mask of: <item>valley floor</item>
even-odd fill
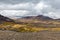
[[[34,32],[20,32],[8,31],[1,31],[0,29],[0,40],[60,40],[60,31],[46,31]]]

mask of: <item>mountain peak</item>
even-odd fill
[[[45,19],[48,20],[53,18],[51,18],[46,16],[40,15],[38,15],[37,18],[41,19]]]

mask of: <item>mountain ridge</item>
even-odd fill
[[[33,19],[44,20],[52,20],[54,19],[46,16],[40,15],[37,16],[30,16],[22,17],[22,19]]]
[[[4,16],[0,14],[0,22],[14,22],[14,20]]]

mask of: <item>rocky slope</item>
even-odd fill
[[[0,40],[60,40],[60,31],[54,32],[50,31],[46,31],[36,32],[30,32],[32,33],[28,32],[24,32],[26,33],[22,32],[24,33],[19,32],[7,31],[1,31],[0,29]]]

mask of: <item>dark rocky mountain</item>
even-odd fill
[[[39,15],[35,17],[39,19],[50,20],[54,20],[51,18],[46,16],[40,15]]]
[[[11,19],[2,15],[0,15],[0,22],[13,22],[15,21]]]

